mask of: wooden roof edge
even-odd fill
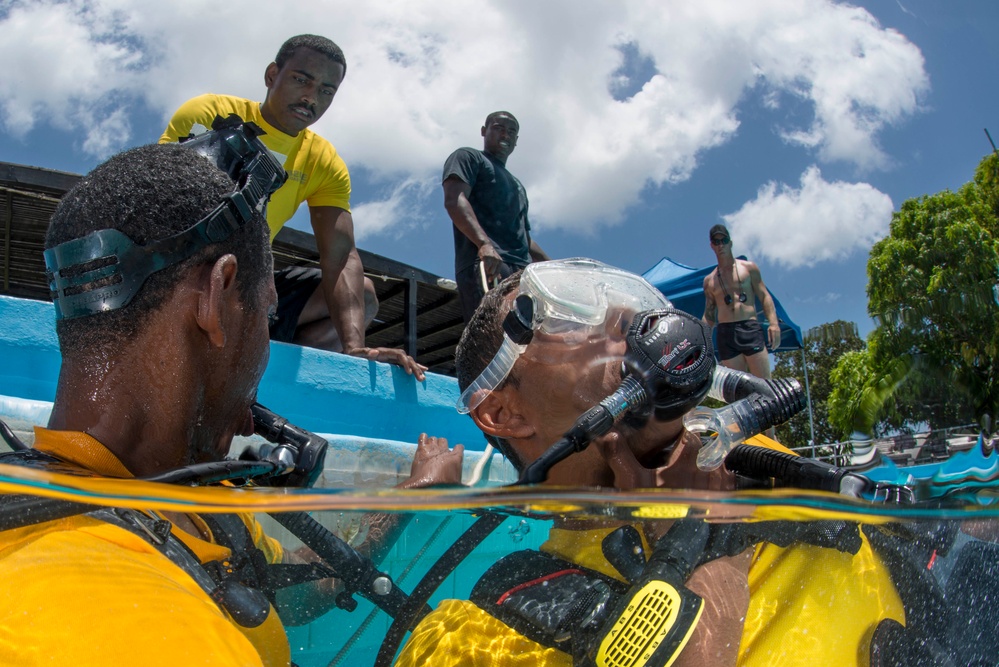
[[[70,189],[83,178],[80,175],[61,171],[4,162],[0,162],[0,183],[11,185],[17,185],[21,187],[41,189],[50,193],[56,193],[60,196]]]

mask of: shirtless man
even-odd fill
[[[781,337],[780,327],[774,303],[763,281],[758,266],[753,262],[733,257],[730,233],[724,225],[716,224],[709,231],[711,246],[718,260],[718,268],[704,278],[703,287],[706,302],[703,320],[710,327],[717,327],[716,347],[720,363],[726,367],[749,372],[761,378],[770,378],[768,347],[772,350],[779,346]],[[760,302],[769,325],[765,336],[757,317],[756,298]]]

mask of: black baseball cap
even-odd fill
[[[709,233],[709,239],[713,238],[717,234],[723,234],[728,237],[730,237],[730,234],[725,225],[720,224],[716,224],[710,228]]]

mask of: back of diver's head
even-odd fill
[[[504,335],[502,323],[510,309],[509,295],[519,288],[522,272],[518,271],[504,280],[495,288],[486,293],[477,309],[464,330],[457,346],[455,355],[456,373],[460,391],[464,391],[486,368],[501,347]],[[506,440],[487,435],[487,439],[519,470],[523,468],[523,462]],[[511,373],[501,385],[509,383],[517,387],[517,378]]]
[[[142,245],[172,236],[187,229],[217,207],[224,197],[237,189],[231,179],[210,160],[179,144],[155,144],[136,148],[117,154],[94,169],[63,197],[51,219],[45,241],[46,250],[103,229],[115,229],[127,235],[134,243]],[[238,263],[237,282],[243,302],[249,304],[264,279],[269,277],[269,238],[265,220],[259,214],[224,241],[207,246],[185,261],[152,274],[129,304],[121,308],[82,317],[57,321],[56,328],[63,355],[71,357],[119,350],[141,330],[149,314],[160,308],[186,272],[199,264],[211,262],[228,253],[235,255]]]

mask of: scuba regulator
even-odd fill
[[[691,412],[706,396],[733,403],[719,410],[702,408],[692,413],[696,419],[685,419],[686,428],[707,438],[698,455],[698,466],[706,470],[718,468],[728,451],[744,439],[785,421],[804,408],[805,398],[800,383],[793,379],[765,380],[716,365],[709,331],[700,319],[672,307],[646,311],[635,315],[627,334],[627,352],[622,367],[623,381],[617,390],[581,416],[560,440],[524,469],[517,484],[539,483],[545,480],[551,467],[571,454],[585,449],[593,439],[607,433],[625,414],[640,422],[652,417],[662,421],[677,419]],[[504,321],[504,329],[510,338],[524,345],[530,340],[529,318],[516,306]]]

